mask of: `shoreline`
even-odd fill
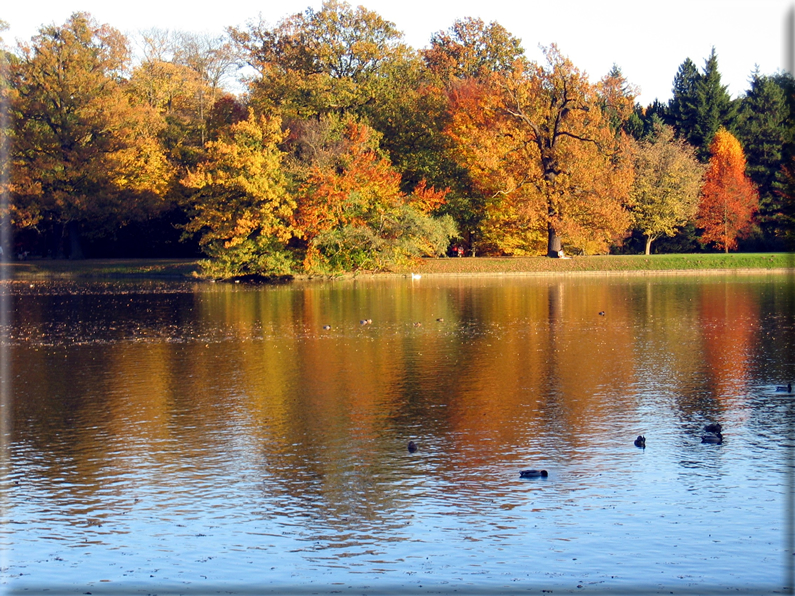
[[[717,275],[736,274],[740,275],[757,274],[765,274],[778,275],[795,274],[795,267],[786,267],[782,268],[739,268],[679,269],[615,270],[586,270],[564,271],[533,271],[523,272],[519,271],[497,272],[445,272],[421,273],[422,278],[477,277],[497,277],[501,276],[522,277],[530,276],[545,277],[568,276],[591,276],[595,277],[606,276],[625,276],[692,275],[713,274]],[[377,273],[375,274],[359,274],[358,277],[368,277],[375,278],[385,276],[411,278],[411,273]],[[346,277],[356,278],[356,274],[346,274]],[[318,279],[306,276],[307,280]],[[294,279],[299,280],[299,276]]]
[[[484,257],[423,259],[408,268],[384,272],[352,272],[325,276],[300,274],[279,279],[266,278],[218,280],[219,282],[272,283],[391,278],[411,278],[416,275],[429,278],[510,277],[582,277],[736,275],[795,275],[795,253],[749,253],[707,254],[646,255],[619,255],[582,257],[560,260],[543,257]],[[98,279],[182,280],[209,283],[213,280],[197,277],[199,259],[89,259],[78,261],[33,259],[28,261],[16,261],[0,263],[0,280],[65,279],[79,280]]]

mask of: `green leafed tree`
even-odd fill
[[[672,94],[666,113],[666,122],[673,126],[679,135],[689,141],[696,124],[697,104],[697,86],[700,79],[700,74],[696,64],[688,57],[680,66],[674,79]]]
[[[706,168],[695,157],[693,148],[683,140],[676,139],[672,127],[658,124],[651,137],[638,143],[634,153],[635,177],[631,193],[634,227],[646,237],[645,253],[650,255],[652,242],[662,236],[673,237],[680,228],[695,217],[698,207],[700,190]]]
[[[691,133],[690,142],[696,147],[699,155],[704,161],[710,157],[710,146],[715,135],[721,127],[732,129],[736,108],[727,90],[727,86],[721,85],[721,77],[718,67],[717,55],[713,47],[710,55],[706,60],[703,74],[699,79],[696,86],[697,107],[695,125]]]

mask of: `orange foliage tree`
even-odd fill
[[[326,139],[312,143],[312,155],[310,163],[299,168],[295,178],[303,178],[295,192],[297,207],[293,218],[296,238],[305,246],[304,269],[310,271],[373,269],[378,270],[416,257],[442,254],[456,229],[450,216],[431,217],[430,213],[443,204],[446,192],[429,187],[422,180],[410,196],[401,191],[401,176],[379,150],[379,137],[373,129],[351,118],[342,121],[327,117]]]
[[[564,241],[571,247],[587,254],[607,251],[610,243],[622,237],[630,225],[628,206],[633,171],[626,138],[616,131],[603,107],[609,103],[600,94],[601,86],[593,85],[554,45],[546,50],[547,66],[518,61],[510,73],[496,73],[485,80],[467,79],[450,89],[452,118],[446,133],[454,140],[456,157],[468,170],[479,191],[490,198],[482,230],[484,249],[511,254],[538,254],[559,255]]]
[[[392,169],[387,159],[376,152],[377,142],[372,139],[373,131],[368,127],[351,120],[345,126],[341,150],[335,159],[312,165],[306,180],[299,191],[300,200],[296,214],[296,226],[301,236],[309,241],[318,235],[337,227],[352,224],[364,224],[367,220],[396,206],[401,201],[400,174]]]
[[[753,183],[746,174],[746,162],[742,147],[737,139],[722,127],[716,134],[710,147],[711,155],[696,219],[696,225],[703,230],[699,240],[704,245],[712,243],[726,252],[737,247],[737,240],[748,235],[752,228],[754,216],[758,209],[759,195]]]

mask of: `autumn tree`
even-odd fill
[[[508,32],[503,26],[496,22],[485,23],[481,19],[465,18],[456,20],[448,30],[436,32],[432,35],[429,48],[421,52],[428,68],[438,77],[444,81],[454,79],[483,78],[493,73],[512,71],[516,61],[524,58],[524,52],[520,40]]]
[[[207,128],[208,118],[217,100],[224,95],[223,85],[227,76],[238,63],[230,40],[224,36],[214,36],[185,32],[180,32],[175,35],[174,54],[173,62],[191,70],[199,80],[195,98],[198,109],[198,117],[200,124],[200,136],[202,146],[208,139],[208,132]]]
[[[302,179],[296,191],[297,203],[294,219],[295,234],[305,248],[304,269],[311,272],[327,272],[343,270],[383,270],[421,256],[437,256],[444,253],[451,237],[455,235],[455,228],[450,217],[433,218],[429,215],[443,203],[445,193],[426,186],[423,181],[409,196],[401,190],[399,174],[379,149],[378,134],[371,128],[349,117],[344,119],[331,116],[323,119],[309,131],[305,130],[295,152],[304,169],[295,174]]]
[[[674,138],[673,127],[658,124],[652,138],[639,142],[634,152],[635,176],[631,194],[634,227],[646,237],[645,253],[649,255],[652,242],[662,236],[673,237],[679,228],[695,217],[705,168],[695,157],[693,148],[683,140]]]
[[[618,65],[614,64],[611,69],[597,84],[597,94],[601,111],[616,134],[625,128],[634,110],[634,100],[640,91],[626,79]]]
[[[81,257],[80,232],[110,229],[131,220],[145,219],[160,210],[171,173],[158,139],[162,123],[156,112],[130,95],[125,88],[122,76],[129,63],[129,53],[126,40],[117,30],[97,23],[86,13],[75,13],[64,25],[43,27],[30,45],[24,44],[19,48],[19,58],[11,68],[13,144],[11,183],[17,226],[35,226],[55,232],[56,239],[66,232],[70,239],[70,257]]]
[[[703,230],[699,240],[703,245],[712,244],[726,252],[737,247],[737,239],[747,236],[751,229],[754,216],[758,208],[758,192],[746,173],[746,162],[742,147],[734,135],[722,128],[716,133],[710,148],[711,153],[696,220],[697,226]]]
[[[408,193],[422,180],[436,187],[447,188],[459,193],[467,184],[466,173],[450,156],[450,140],[443,133],[448,114],[447,96],[440,81],[432,75],[418,57],[398,64],[390,78],[393,83],[391,91],[382,95],[381,102],[367,113],[367,122],[381,134],[380,147],[389,154],[391,163],[401,174],[401,188]]]
[[[780,207],[779,217],[781,224],[781,233],[785,242],[785,246],[790,250],[795,249],[795,156],[790,159],[789,163],[785,163],[780,171],[775,192],[779,201]]]
[[[199,112],[196,99],[201,82],[196,74],[187,67],[164,60],[150,59],[142,62],[133,69],[128,85],[129,92],[141,102],[151,107],[162,118],[164,125],[158,133],[169,157],[176,167],[186,165],[195,166],[203,150],[201,139],[202,121],[199,117]]]
[[[286,246],[293,234],[291,219],[295,204],[287,189],[287,181],[282,170],[284,154],[278,147],[285,137],[281,129],[281,119],[257,116],[251,111],[246,119],[234,124],[223,139],[208,142],[206,159],[182,180],[183,185],[194,191],[191,201],[194,207],[191,220],[186,227],[186,232],[200,234],[200,245],[211,259],[203,263],[205,274],[215,277],[232,277],[244,275],[287,275],[293,270],[293,256]]]
[[[319,11],[309,8],[305,12],[292,15],[271,28],[264,22],[252,23],[245,29],[231,28],[229,33],[239,51],[259,75],[250,82],[251,100],[262,109],[278,108],[287,116],[305,118],[324,114],[349,112],[359,114],[389,87],[389,81],[382,75],[390,61],[401,58],[409,49],[401,43],[402,35],[393,24],[372,11],[360,6],[354,9],[348,3],[326,0]]]
[[[479,229],[485,214],[486,198],[472,181],[469,170],[454,159],[454,144],[449,135],[443,134],[450,124],[449,91],[467,80],[483,81],[498,73],[505,74],[513,70],[516,64],[525,60],[521,40],[510,33],[500,24],[493,21],[488,23],[476,18],[457,19],[448,29],[433,33],[428,48],[420,51],[425,68],[423,84],[417,86],[417,104],[408,108],[415,114],[407,113],[397,120],[398,126],[411,132],[411,137],[402,136],[398,139],[410,141],[399,145],[396,152],[392,147],[396,145],[388,130],[384,128],[386,145],[400,169],[405,162],[409,167],[404,172],[404,181],[408,179],[415,183],[422,177],[437,186],[451,189],[441,210],[455,218],[461,232],[463,243],[474,250],[480,239]],[[415,150],[416,141],[423,142],[420,151]]]
[[[455,21],[449,29],[433,34],[429,48],[399,61],[392,61],[387,71],[392,84],[379,103],[367,111],[368,122],[381,134],[381,147],[388,152],[392,166],[401,173],[401,189],[410,194],[423,180],[427,186],[450,189],[440,211],[453,217],[458,224],[465,241],[471,243],[470,232],[478,228],[483,215],[483,199],[472,186],[467,170],[452,158],[453,145],[449,136],[443,133],[450,119],[447,91],[450,85],[467,78],[488,77],[491,73],[509,70],[523,52],[520,41],[495,22],[487,24],[481,20],[468,18]]]
[[[602,112],[597,87],[553,46],[546,49],[547,65],[531,63],[506,75],[496,75],[484,82],[466,80],[451,91],[453,116],[447,133],[455,140],[457,154],[485,195],[490,197],[483,231],[492,249],[512,254],[545,253],[549,256],[559,256],[564,240],[570,247],[589,253],[605,251],[611,242],[622,236],[629,226],[630,216],[626,208],[632,176],[632,166],[626,150],[626,139],[612,129],[607,115]]]
[[[9,166],[10,142],[11,130],[9,118],[9,97],[10,93],[9,79],[10,63],[13,57],[6,47],[2,37],[0,37],[0,248],[2,252],[0,256],[0,261],[8,259],[11,254],[10,232],[11,228],[11,217],[8,202],[10,170]],[[8,28],[8,24],[0,18],[0,35]]]
[[[217,100],[228,102],[229,95],[223,87],[227,77],[237,63],[229,40],[223,37],[213,37],[185,32],[173,32],[157,29],[151,29],[140,34],[142,51],[144,58],[133,71],[130,82],[132,92],[154,107],[164,118],[167,125],[161,136],[169,150],[171,158],[178,165],[195,166],[202,153],[205,142],[211,139],[211,122]],[[245,109],[241,117],[245,119]]]

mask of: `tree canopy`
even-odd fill
[[[484,82],[467,80],[453,90],[452,108],[454,115],[447,133],[455,140],[457,154],[489,201],[483,232],[485,246],[514,254],[546,254],[556,257],[562,249],[562,241],[585,253],[606,252],[611,242],[621,237],[629,225],[627,203],[632,174],[622,135],[617,137],[601,107],[598,90],[554,45],[546,49],[547,65],[530,64],[503,75],[496,73]]]
[[[295,14],[270,27],[263,22],[251,23],[246,29],[230,28],[230,35],[245,59],[260,75],[250,83],[252,101],[263,109],[278,108],[287,116],[308,117],[331,113],[360,112],[389,88],[384,74],[391,61],[402,59],[409,49],[401,43],[402,35],[393,24],[376,13],[361,6],[353,9],[349,4],[332,0],[325,0],[319,12],[309,7],[304,13]]]
[[[219,277],[241,275],[328,274],[349,270],[379,270],[448,251],[451,241],[471,255],[563,255],[635,250],[707,250],[758,247],[781,248],[792,233],[795,87],[791,75],[752,73],[746,95],[732,100],[722,82],[714,47],[701,70],[688,57],[677,70],[671,101],[637,105],[638,90],[616,64],[597,81],[581,70],[553,44],[538,62],[526,57],[521,41],[499,23],[464,17],[432,35],[426,48],[410,49],[396,25],[368,9],[338,0],[326,0],[320,7],[289,15],[274,25],[255,20],[220,37],[154,29],[139,34],[140,55],[134,56],[126,36],[77,12],[62,25],[46,25],[28,42],[0,49],[0,92],[9,109],[2,140],[10,155],[0,179],[11,200],[11,216],[20,246],[33,246],[40,255],[80,257],[84,246],[93,257],[115,242],[141,243],[163,235],[208,256],[205,273]],[[244,65],[245,77],[231,87],[231,74]]]
[[[15,223],[23,227],[32,225],[54,227],[70,234],[72,256],[80,256],[79,226],[90,228],[117,225],[131,219],[147,217],[162,207],[162,197],[172,174],[158,138],[162,125],[155,110],[129,94],[122,77],[130,61],[127,41],[118,31],[97,23],[84,13],[75,13],[64,25],[43,27],[30,45],[21,46],[21,57],[11,65],[11,116],[13,120],[12,191]]]

